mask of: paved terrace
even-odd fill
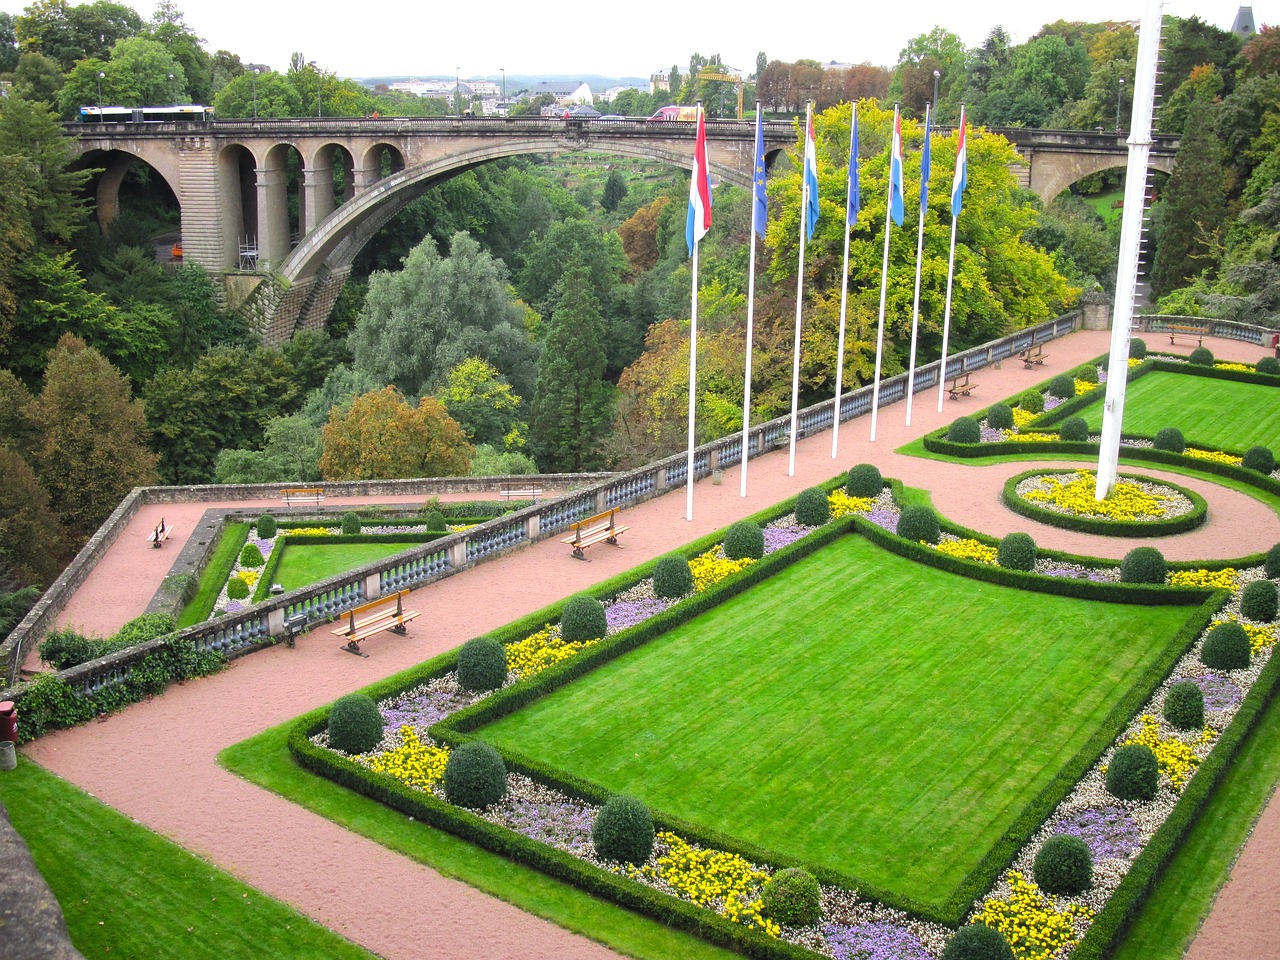
[[[407,859],[224,771],[215,760],[221,749],[666,552],[864,462],[874,462],[885,475],[929,490],[941,515],[994,536],[1027,529],[1042,546],[1119,559],[1134,543],[1071,533],[1016,517],[998,502],[1003,481],[1027,467],[1022,462],[976,467],[899,456],[893,449],[953,419],[1106,352],[1109,334],[1084,330],[1052,343],[1047,366],[1027,371],[1019,362],[979,371],[980,392],[936,409],[936,394],[916,395],[913,427],[905,427],[903,403],[881,409],[876,443],[870,443],[868,417],[841,426],[839,459],[832,460],[830,431],[799,441],[795,477],[788,477],[785,449],[749,462],[749,497],[739,497],[739,466],[726,470],[723,483],[697,482],[693,521],[686,521],[684,488],[625,510],[630,529],[617,546],[592,547],[588,564],[574,560],[557,538],[544,541],[417,590],[413,604],[427,614],[412,624],[408,638],[385,633],[367,642],[368,659],[345,654],[327,631],[317,630],[292,649],[279,645],[237,660],[216,676],[171,687],[162,695],[92,724],[47,735],[23,749],[30,758],[143,824],[385,958],[411,960],[430,942],[433,958],[594,958],[614,955],[608,949]],[[143,507],[66,609],[61,622],[106,635],[144,610],[188,533],[211,503]],[[1189,955],[1197,960],[1276,956],[1273,935],[1280,927],[1280,883],[1273,868],[1280,842],[1280,803],[1268,806]],[[1210,520],[1198,531],[1157,541],[1169,559],[1235,557],[1280,543],[1280,516],[1249,496],[1143,465],[1143,474],[1168,477],[1203,494],[1210,504]],[[1215,338],[1206,344],[1222,359],[1257,360],[1260,347]],[[174,531],[164,550],[151,550],[145,537],[163,515]],[[343,505],[374,501],[352,498],[335,501]]]

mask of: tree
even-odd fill
[[[20,54],[14,74],[14,91],[20,96],[28,100],[54,105],[58,103],[64,79],[61,69],[56,61],[35,51],[25,51]]]
[[[180,65],[185,82],[178,89],[187,93],[191,102],[202,104],[210,103],[213,95],[213,62],[203,45],[204,41],[193,33],[186,23],[184,17],[171,0],[160,0],[145,33],[151,39],[161,44],[172,58]],[[113,52],[114,59],[119,57]]]
[[[618,228],[618,235],[632,272],[642,272],[650,269],[657,264],[660,256],[657,239],[658,217],[671,198],[665,196],[661,196],[642,207]]]
[[[249,118],[254,116],[256,90],[256,116],[265,119],[280,119],[303,116],[302,100],[295,86],[288,81],[285,76],[274,71],[269,71],[260,74],[244,73],[227,82],[213,99],[213,105],[217,116],[227,119]]]
[[[0,444],[0,473],[6,480],[0,487],[0,580],[10,580],[20,586],[37,585],[45,588],[55,579],[67,557],[65,538],[60,524],[50,508],[48,497],[27,461],[16,451]]]
[[[607,213],[613,213],[625,198],[627,194],[627,185],[620,172],[615,169],[610,171],[601,195],[600,205]]]
[[[83,195],[84,187],[94,171],[70,169],[75,158],[71,143],[63,134],[61,125],[47,104],[17,96],[0,99],[0,156],[19,156],[31,166],[29,214],[34,235],[40,243],[67,243],[87,221],[88,201]]]
[[[524,445],[529,427],[521,420],[522,398],[512,392],[511,386],[496,368],[480,358],[470,357],[450,370],[446,384],[435,395],[463,429],[469,442],[477,445],[486,444],[501,450],[515,449]]]
[[[101,58],[117,41],[136,35],[142,27],[141,17],[132,8],[104,0],[72,6],[65,0],[34,0],[15,21],[16,37],[23,49],[36,51],[56,61],[63,72],[67,71],[78,61],[95,57]]]
[[[13,72],[16,67],[18,59],[18,43],[13,15],[6,12],[0,12],[0,74],[8,74]]]
[[[1196,16],[1186,18],[1170,15],[1162,26],[1160,78],[1164,90],[1175,90],[1188,79],[1195,68],[1207,65],[1214,67],[1220,75],[1228,72],[1230,64],[1241,50],[1241,40],[1235,34],[1206,23]]]
[[[30,168],[21,157],[0,156],[0,357],[7,356],[19,305],[15,267],[34,244],[34,234],[28,213],[30,198],[28,183]]]
[[[32,418],[41,432],[32,456],[32,465],[50,499],[50,506],[74,536],[87,539],[132,487],[157,483],[156,456],[147,449],[148,432],[142,403],[132,399],[128,382],[102,355],[75,336],[62,336],[49,358],[43,389],[32,406]]]
[[[1270,25],[1263,25],[1259,32],[1248,41],[1241,49],[1240,58],[1243,63],[1241,74],[1247,77],[1263,77],[1280,73],[1280,26]]]
[[[118,42],[112,49],[109,60],[86,59],[77,63],[68,74],[60,96],[63,117],[76,117],[80,105],[98,102],[99,82],[103,103],[130,107],[166,105],[183,100],[188,81],[183,66],[162,43],[142,37],[133,37]]]
[[[603,379],[606,364],[603,321],[586,266],[576,260],[565,272],[558,288],[558,306],[553,315],[539,362],[531,428],[535,457],[544,471],[580,472],[599,468],[605,463],[601,447],[609,429],[613,390]]]
[[[468,473],[472,447],[466,441],[461,428],[434,398],[424,397],[415,405],[408,404],[393,386],[358,397],[344,415],[335,410],[323,431],[323,453],[319,465],[324,478],[330,480],[386,479],[408,477],[458,476]]]
[[[315,482],[321,478],[318,463],[322,453],[321,430],[302,414],[270,419],[264,430],[265,441],[263,450],[233,449],[223,450],[218,454],[215,466],[215,480],[219,483]]]

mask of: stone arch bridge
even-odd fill
[[[323,325],[361,248],[384,224],[437,183],[481,164],[510,156],[588,150],[691,167],[693,126],[686,122],[525,118],[317,118],[178,124],[67,125],[85,165],[103,168],[95,189],[99,221],[107,227],[119,211],[119,189],[131,167],[141,159],[169,186],[180,208],[183,256],[224,279],[229,303],[244,308],[267,342],[286,340],[295,330]],[[1127,148],[1121,135],[999,129],[1017,145],[1028,165],[1017,170],[1022,182],[1049,199],[1083,175],[1123,164]],[[749,187],[753,163],[754,123],[712,119],[707,125],[709,163],[714,179]],[[790,120],[765,123],[767,160],[796,142],[796,128]],[[1152,150],[1152,165],[1166,170],[1174,150]]]

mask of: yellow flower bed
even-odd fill
[[[832,518],[837,519],[852,513],[866,513],[871,509],[874,502],[872,498],[858,497],[853,497],[846,493],[843,488],[836,488],[828,497]]]
[[[661,880],[694,904],[714,910],[734,922],[759,928],[775,938],[781,930],[777,924],[761,914],[760,888],[768,878],[768,873],[757,869],[740,856],[728,852],[694,847],[672,833],[666,831],[657,833],[657,840],[667,846],[667,852],[658,858],[656,868],[649,865],[620,867],[628,876]]]
[[[1075,396],[1081,395],[1090,392],[1098,387],[1099,384],[1079,379],[1074,379]]]
[[[1239,466],[1242,462],[1242,458],[1233,456],[1219,451],[1207,451],[1189,447],[1184,450],[1184,455],[1197,459]]]
[[[1095,497],[1096,481],[1092,472],[1081,472],[1065,482],[1060,477],[1046,476],[1041,479],[1050,489],[1029,491],[1022,495],[1027,501],[1048,503],[1076,515],[1127,521],[1162,517],[1161,502],[1169,498],[1148,493],[1134,483],[1118,480],[1111,495],[1098,502]]]
[[[243,569],[236,574],[251,590],[260,578],[260,571],[255,569]]]
[[[1030,410],[1024,410],[1021,408],[1015,408],[1011,411],[1013,416],[1014,427],[1019,430],[1026,426],[1037,418],[1040,415]]]
[[[1133,367],[1140,366],[1144,361],[1144,359],[1130,357],[1128,360],[1128,366],[1132,368]]]
[[[387,774],[411,787],[426,791],[442,780],[449,755],[448,747],[423,744],[411,726],[406,725],[399,728],[402,740],[401,746],[370,757],[367,762],[368,767],[373,771]]]
[[[1227,622],[1238,622],[1249,638],[1252,655],[1257,655],[1276,644],[1277,640],[1277,626],[1262,626],[1239,620],[1236,616],[1232,615],[1227,618]]]
[[[1093,913],[1088,907],[1070,906],[1064,909],[1058,908],[1052,899],[1043,894],[1035,883],[1028,880],[1018,871],[1010,870],[1007,877],[1012,888],[1008,900],[990,899],[973,919],[975,923],[984,923],[1000,932],[1009,943],[1016,960],[1048,960],[1077,939],[1074,923],[1076,916],[1091,920]]]
[[[559,625],[549,625],[517,642],[505,646],[507,669],[516,672],[521,679],[533,676],[553,665],[577,654],[588,647],[595,645],[598,641],[584,641],[566,642],[562,639]]]
[[[1233,590],[1238,571],[1233,568],[1226,568],[1218,571],[1211,571],[1204,569],[1185,571],[1173,571],[1169,573],[1168,581],[1170,585],[1182,587],[1203,587]]]
[[[1011,430],[1001,430],[1006,440],[1013,440],[1035,442],[1053,442],[1059,439],[1058,435],[1050,433],[1034,432],[1030,432],[1022,433]]]
[[[282,533],[293,536],[323,536],[332,534],[329,529],[320,527],[309,527],[307,528],[293,528],[282,531]]]
[[[1190,745],[1172,736],[1161,738],[1155,716],[1147,714],[1140,716],[1141,730],[1120,742],[1119,746],[1139,744],[1149,747],[1156,756],[1160,772],[1167,776],[1175,789],[1182,789],[1200,762]],[[1211,742],[1217,733],[1206,727],[1195,744],[1199,745]]]
[[[1236,362],[1217,362],[1213,365],[1215,369],[1235,371],[1250,373],[1256,372],[1254,366]]]
[[[731,560],[723,556],[722,547],[718,546],[690,560],[689,564],[695,592],[702,592],[709,587],[731,575],[744,569],[755,561],[750,558]]]
[[[997,563],[998,548],[983,544],[973,539],[964,539],[956,541],[941,541],[935,546],[938,552],[963,559],[993,565]]]

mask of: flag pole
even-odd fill
[[[700,99],[696,104],[697,124],[693,169],[690,186],[690,200],[686,223],[686,241],[692,255],[688,430],[686,490],[686,521],[693,520],[693,486],[695,478],[695,464],[694,449],[696,438],[696,370],[698,291],[698,243],[710,225],[711,218],[709,169],[707,163],[705,140],[705,123]]]
[[[698,246],[700,241],[695,237],[692,256],[691,326],[690,335],[689,384],[686,496],[686,521],[693,521],[694,452],[695,443],[696,389],[697,313],[698,303]]]
[[[798,392],[802,323],[804,266],[807,235],[810,228],[810,205],[813,201],[811,194],[813,188],[810,184],[810,154],[812,142],[812,101],[808,101],[806,107],[805,158],[802,177],[802,197],[800,227],[799,261],[798,266],[793,361],[793,371],[789,444],[788,476],[795,476],[795,454],[798,424]]]
[[[838,341],[835,394],[833,404],[832,458],[836,459],[838,455],[838,442],[841,419],[841,403],[843,388],[843,373],[847,311],[849,261],[850,251],[850,233],[857,216],[857,208],[860,202],[857,165],[858,159],[857,101],[851,104],[850,160],[849,164],[842,277],[842,287]]]
[[[938,412],[941,413],[943,409],[951,314],[954,267],[958,217],[962,201],[963,192],[967,183],[967,152],[965,110],[966,105],[962,104],[958,134],[956,173],[953,181],[952,198],[952,220],[941,354],[938,376]]]
[[[767,195],[765,191],[765,176],[761,101],[756,101],[756,132],[755,163],[753,174],[752,228],[750,242],[749,274],[744,377],[743,418],[740,460],[741,469],[740,496],[745,498],[747,494],[747,480],[749,453],[750,409],[752,373],[754,298],[756,267],[756,236],[764,233],[767,216]]]
[[[923,243],[928,203],[928,184],[930,173],[930,120],[931,104],[926,104],[924,144],[922,149],[920,203],[911,332],[906,399],[906,425],[911,426],[918,334],[919,309],[923,256]]]
[[[901,214],[895,219],[894,198],[895,186],[899,191],[899,204],[901,187],[900,180],[895,184],[895,176],[901,178],[901,154],[899,118],[899,105],[895,103],[893,131],[891,135],[891,148],[889,186],[887,193],[885,236],[882,266],[882,277],[873,386],[870,439],[873,443],[876,438],[886,308],[887,282],[889,263],[891,223],[897,218],[899,223]]]

